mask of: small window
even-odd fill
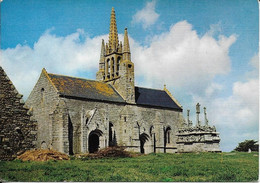
[[[128,64],[128,68],[131,68],[133,66],[130,64]]]
[[[86,125],[88,123],[89,119],[90,118],[86,118]]]
[[[126,122],[126,117],[124,117],[124,122]]]
[[[3,140],[3,136],[0,136],[0,144],[2,144]]]
[[[20,128],[18,126],[16,129],[15,127],[16,132],[20,134],[22,134],[22,132]]]
[[[169,138],[167,139],[169,144],[170,142],[170,130],[166,133],[168,133],[167,137]]]
[[[41,101],[45,100],[44,99],[44,88],[41,88]]]

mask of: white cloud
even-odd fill
[[[155,12],[155,9],[156,1],[154,0],[150,2],[147,2],[146,6],[141,10],[140,10],[133,16],[132,23],[142,23],[143,28],[145,29],[149,27],[155,23],[158,19],[159,18],[159,14]]]
[[[144,78],[143,83],[151,86],[162,87],[165,82],[168,86],[173,87],[182,88],[192,93],[198,93],[204,91],[205,89],[216,75],[221,74],[227,74],[230,70],[229,48],[236,40],[236,36],[232,35],[228,37],[222,36],[217,40],[207,34],[207,33],[201,37],[199,37],[196,31],[192,29],[192,25],[185,21],[182,21],[172,26],[169,31],[157,36],[153,37],[150,46],[146,47],[141,47],[137,45],[131,46],[133,60],[136,66],[136,76]]]
[[[255,68],[256,68],[257,71],[259,68],[259,53],[258,53],[254,55],[250,61],[250,64]]]
[[[259,91],[258,87],[259,87],[258,79],[251,79],[246,82],[235,82],[233,85],[233,92],[231,96],[223,98],[215,98],[210,102],[212,114],[222,114],[220,115],[214,115],[215,121],[219,124],[236,128],[239,126],[247,127],[251,127],[255,125],[258,120],[258,111],[259,95]]]
[[[49,31],[45,32],[34,45],[32,49],[26,45],[18,45],[14,48],[10,48],[5,50],[1,50],[1,65],[6,71],[8,75],[15,85],[20,93],[24,94],[25,98],[27,97],[35,84],[42,68],[45,67],[48,72],[55,73],[63,74],[74,75],[79,72],[92,72],[97,70],[100,51],[99,53],[102,38],[105,39],[108,37],[107,35],[94,37],[92,39],[86,36],[82,30],[77,30],[76,32],[67,36],[63,37],[58,37],[54,35]]]
[[[252,58],[249,63],[249,66],[250,64],[253,68],[253,70],[251,70],[251,71],[247,73],[246,77],[248,78],[257,77],[258,79],[259,75],[259,53],[256,53]]]
[[[211,83],[208,88],[207,87],[205,93],[207,97],[214,96],[215,96],[217,92],[222,90],[223,88],[224,87],[220,84],[216,83]]]
[[[258,134],[259,112],[259,79],[251,79],[246,82],[238,82],[234,83],[233,88],[233,93],[231,97],[225,98],[216,98],[213,102],[211,106],[211,110],[214,115],[213,118],[218,126],[221,126],[230,129],[230,132],[222,133],[223,141],[229,139],[231,135],[234,139],[233,144],[223,144],[230,150],[234,149],[237,144],[242,141],[246,139],[258,139]]]
[[[218,24],[211,24],[210,26],[210,30],[206,33],[210,36],[213,36],[218,33],[221,33],[222,29],[221,24],[221,22],[216,23]]]

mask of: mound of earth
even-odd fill
[[[76,155],[76,157],[81,158],[86,158],[84,157],[91,158],[98,158],[115,157],[133,157],[138,156],[138,154],[126,151],[124,147],[120,147],[117,146],[113,147],[109,147],[102,149],[95,153],[86,154],[82,154]]]
[[[96,153],[98,156],[103,157],[131,157],[131,156],[130,152],[125,151],[125,148],[121,147],[110,147],[102,149]]]
[[[17,155],[17,159],[19,159],[23,161],[40,161],[57,160],[68,160],[70,159],[68,155],[65,154],[54,150],[44,149],[36,149],[34,150],[30,150],[26,151],[22,154],[18,156]]]

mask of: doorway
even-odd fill
[[[145,152],[145,147],[144,149],[145,142],[149,140],[149,136],[145,133],[142,133],[139,138],[140,140],[140,152],[144,154]]]
[[[89,153],[94,153],[98,151],[99,147],[99,136],[97,134],[93,133],[94,134],[90,134],[89,137]]]
[[[91,132],[90,132],[88,140],[88,149],[89,153],[95,153],[99,150],[100,146],[100,136],[102,136],[103,132],[97,129],[95,130],[94,130]]]

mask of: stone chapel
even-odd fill
[[[182,107],[166,88],[160,89],[154,89],[135,86],[134,63],[131,59],[131,54],[127,29],[124,30],[124,40],[119,42],[114,8],[112,8],[110,22],[109,40],[107,44],[102,40],[99,64],[99,69],[96,75],[96,80],[92,80],[49,73],[44,68],[37,82],[27,100],[25,105],[31,108],[33,118],[38,122],[37,145],[38,148],[51,148],[68,154],[87,153],[92,153],[104,148],[111,146],[124,146],[126,150],[144,153],[161,152],[173,153],[178,152],[207,151],[220,151],[219,146],[219,134],[214,127],[210,127],[208,124],[202,125],[198,119],[198,125],[192,126],[191,120],[186,121],[183,117],[182,113],[183,111]],[[205,110],[205,120],[206,118],[206,108]]]

